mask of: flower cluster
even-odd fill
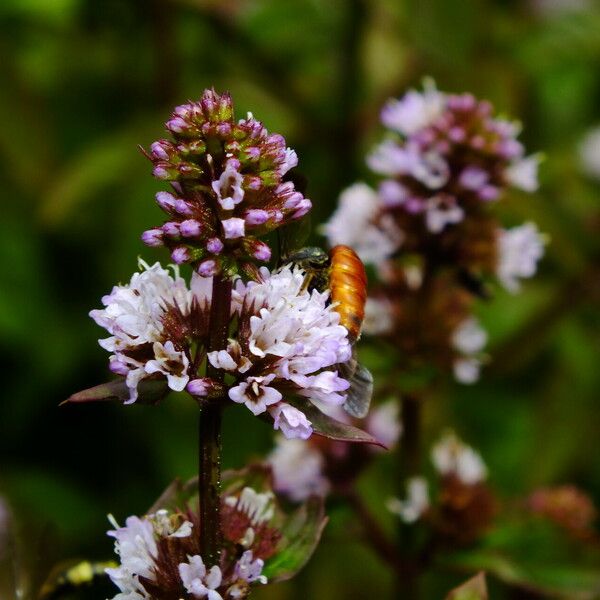
[[[140,260],[141,272],[133,274],[129,284],[118,286],[102,300],[106,308],[90,312],[92,318],[112,335],[100,341],[101,346],[111,352],[110,365],[114,372],[124,377],[130,392],[129,403],[137,400],[139,383],[144,379],[165,379],[170,389],[180,391],[185,389],[196,398],[203,399],[221,396],[226,392],[231,401],[244,405],[255,415],[270,413],[275,427],[287,437],[308,438],[312,432],[311,423],[302,411],[283,400],[295,398],[298,405],[311,401],[337,407],[344,403],[349,382],[338,375],[336,366],[351,359],[351,348],[347,330],[339,324],[339,315],[328,301],[329,293],[305,290],[303,270],[289,266],[273,273],[264,268],[259,271],[260,282],[238,280],[233,290],[230,329],[231,337],[226,348],[208,351],[211,278],[202,278],[194,271],[189,288],[175,265],[170,272],[158,263],[150,266]],[[206,361],[229,376],[231,382],[226,390],[220,382],[200,375],[199,370]]]
[[[269,134],[265,127],[249,113],[245,119],[235,120],[232,101],[228,94],[219,95],[212,90],[206,90],[199,101],[178,106],[165,126],[173,138],[159,140],[151,145],[148,156],[152,160],[154,177],[171,182],[172,190],[159,192],[155,200],[170,219],[161,226],[144,232],[142,239],[148,246],[166,246],[176,264],[191,263],[202,276],[210,276],[220,271],[235,273],[238,268],[255,260],[267,262],[272,254],[269,246],[257,238],[276,228],[305,215],[311,209],[311,202],[295,189],[293,182],[285,179],[286,174],[298,163],[295,151],[286,147],[285,139],[280,134]]]
[[[562,485],[554,487],[540,488],[532,493],[527,500],[527,506],[531,512],[546,518],[562,528],[574,538],[588,541],[597,540],[597,534],[594,526],[598,516],[598,511],[589,495],[572,485]]]
[[[517,124],[495,116],[491,105],[468,94],[460,95],[445,94],[428,86],[423,92],[410,91],[400,100],[390,100],[382,110],[381,119],[390,134],[368,157],[367,162],[374,173],[383,177],[376,190],[363,183],[355,184],[343,192],[337,209],[323,229],[330,245],[343,244],[353,247],[364,261],[373,265],[384,285],[373,291],[366,310],[365,332],[386,337],[393,341],[409,339],[415,348],[403,348],[405,358],[415,364],[434,364],[453,369],[458,381],[470,384],[478,378],[482,344],[466,350],[461,345],[475,330],[471,320],[473,299],[478,296],[485,296],[485,280],[493,276],[510,292],[518,292],[520,280],[534,275],[543,251],[544,240],[534,224],[529,223],[510,229],[503,229],[491,208],[511,187],[530,192],[537,190],[538,156],[525,157],[523,145],[516,139],[520,129]],[[480,328],[468,343],[485,340]],[[442,288],[446,299],[436,297]]]
[[[280,538],[279,532],[268,524],[274,513],[273,494],[259,493],[246,486],[239,494],[224,496],[223,504],[225,546],[223,549],[220,564],[207,569],[199,552],[198,537],[192,533],[199,527],[198,516],[190,511],[184,513],[162,509],[141,518],[134,516],[127,518],[125,526],[121,527],[111,518],[114,529],[107,534],[115,539],[115,551],[120,560],[119,566],[105,570],[120,592],[113,600],[148,600],[159,597],[163,600],[201,599],[214,600],[236,600],[248,597],[251,585],[268,583],[263,573],[264,561],[272,555]]]
[[[377,447],[360,444],[348,444],[320,438],[306,441],[287,439],[281,436],[276,441],[276,446],[267,459],[273,473],[273,486],[277,492],[296,502],[304,500],[313,495],[325,496],[338,488],[347,487],[371,461],[374,455],[379,451]],[[362,427],[389,450],[395,446],[402,432],[402,425],[399,418],[399,407],[395,401],[389,401],[372,409],[367,417]],[[347,422],[351,421],[350,417],[339,409],[327,411],[339,421]]]
[[[450,432],[444,435],[432,448],[431,458],[436,474],[439,479],[439,490],[434,499],[430,498],[428,480],[420,475],[407,480],[407,495],[405,499],[392,498],[387,502],[388,509],[409,524],[425,519],[440,539],[451,540],[456,543],[469,543],[481,535],[489,525],[495,513],[495,504],[493,496],[485,483],[487,469],[479,454],[460,440],[455,434]]]

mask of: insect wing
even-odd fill
[[[309,236],[311,228],[311,224],[310,213],[298,220],[296,220],[278,229],[277,234],[279,251],[278,264],[280,266],[285,263],[288,258],[296,251],[305,246]]]
[[[369,370],[353,358],[348,362],[340,366],[340,375],[348,379],[350,384],[347,394],[346,400],[343,406],[344,410],[351,416],[357,418],[364,418],[368,413],[373,393],[373,377]]]

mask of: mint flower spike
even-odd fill
[[[339,374],[339,366],[351,359],[352,351],[347,329],[339,323],[340,315],[329,301],[329,292],[307,291],[304,286],[305,274],[301,269],[288,266],[271,273],[263,266],[258,273],[259,281],[244,282],[238,278],[234,283],[231,308],[227,325],[229,336],[224,348],[215,351],[210,348],[210,318],[213,281],[194,272],[189,285],[180,275],[177,265],[165,269],[158,263],[151,266],[140,260],[140,272],[134,274],[128,284],[117,286],[102,299],[105,308],[91,311],[90,316],[111,335],[98,341],[110,354],[110,369],[122,377],[129,394],[124,403],[137,402],[141,383],[164,381],[171,390],[180,392],[185,390],[201,404],[230,401],[234,404],[243,405],[255,415],[270,417],[274,427],[289,438],[309,438],[315,429],[313,418],[328,418],[320,408],[343,406],[350,383]],[[338,430],[336,436],[355,436],[353,429]],[[211,366],[206,377],[200,366],[207,363]],[[350,441],[375,442],[372,438],[354,438]],[[223,381],[227,374],[227,386]]]
[[[176,264],[188,263],[196,267],[202,276],[209,277],[220,272],[235,274],[244,263],[256,261],[265,262],[271,258],[271,249],[257,238],[304,215],[311,209],[312,203],[283,178],[298,162],[296,153],[286,146],[285,140],[280,134],[269,134],[265,127],[249,113],[245,119],[235,120],[232,101],[228,93],[219,95],[213,90],[206,90],[200,100],[176,107],[166,126],[172,138],[153,142],[147,155],[153,164],[153,174],[158,179],[171,182],[172,190],[159,192],[156,196],[156,203],[169,217],[163,225],[144,232],[141,239],[148,246],[166,246]]]
[[[114,548],[118,558],[118,565],[105,571],[120,592],[111,600],[243,600],[251,595],[252,588],[288,579],[302,569],[316,548],[326,521],[323,499],[314,496],[293,507],[273,491],[271,469],[255,465],[239,471],[226,471],[223,475],[223,490],[219,495],[223,533],[218,561],[211,566],[202,552],[198,536],[201,521],[194,479],[184,483],[178,480],[172,482],[145,516],[129,516],[121,527],[111,515],[108,519],[113,527],[107,534],[115,540]],[[296,544],[299,535],[304,543]]]

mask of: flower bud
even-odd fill
[[[184,221],[180,225],[180,232],[183,237],[198,237],[201,232],[201,224],[197,221],[193,219],[189,219]]]
[[[164,245],[164,241],[163,239],[164,233],[160,228],[155,228],[146,231],[142,234],[141,238],[144,244],[150,247],[159,247]]]
[[[170,213],[175,209],[176,205],[176,199],[170,192],[161,191],[156,194],[155,198],[158,205],[163,211]]]
[[[220,239],[215,237],[208,240],[206,245],[206,249],[213,254],[219,254],[223,251],[224,247],[223,243]]]
[[[172,250],[171,257],[175,264],[181,264],[185,263],[189,261],[191,257],[191,255],[188,248],[184,246],[180,246]]]
[[[240,218],[232,217],[221,222],[223,227],[225,239],[234,239],[242,237],[245,235],[245,224],[244,220]]]
[[[218,270],[218,262],[212,259],[208,259],[203,261],[202,261],[198,267],[197,271],[200,276],[204,277],[211,277],[217,274]]]

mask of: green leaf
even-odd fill
[[[117,400],[121,402],[126,402],[129,398],[130,394],[124,379],[119,379],[111,382],[98,385],[71,395],[68,399],[61,403],[61,405],[72,403],[86,403],[91,402]],[[167,382],[162,379],[147,379],[139,382],[138,387],[138,398],[135,403],[142,404],[156,404],[165,397],[168,392]]]
[[[328,519],[324,513],[324,504],[321,497],[311,497],[293,514],[285,521],[281,529],[283,537],[276,554],[267,561],[263,572],[268,578],[270,583],[288,580],[301,570],[309,560],[316,548]]]
[[[385,446],[375,438],[368,433],[358,428],[348,424],[343,423],[323,413],[315,406],[308,402],[296,400],[287,400],[291,404],[305,415],[311,423],[315,434],[334,440],[347,442],[373,444],[385,448]]]
[[[488,600],[488,595],[485,574],[482,572],[477,575],[458,587],[450,591],[445,600]]]

